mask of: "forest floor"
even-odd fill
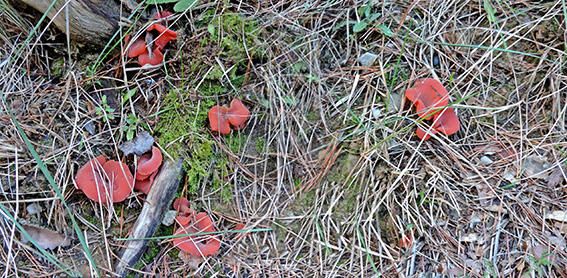
[[[546,1],[225,1],[202,3],[183,13],[176,13],[168,23],[179,35],[166,51],[163,65],[143,69],[123,55],[126,44],[119,42],[97,50],[87,46],[67,45],[65,35],[43,22],[36,33],[31,31],[41,15],[25,10],[15,10],[0,0],[0,231],[2,238],[0,269],[3,277],[30,276],[58,276],[69,271],[92,275],[112,276],[115,263],[144,202],[144,196],[135,192],[126,201],[108,206],[93,202],[77,189],[74,178],[81,165],[101,154],[119,160],[127,160],[117,146],[144,129],[153,135],[165,158],[183,158],[184,175],[177,196],[187,196],[193,209],[209,213],[221,235],[221,251],[198,262],[189,260],[172,245],[170,237],[176,226],[160,226],[131,275],[171,277],[313,277],[567,277],[567,5],[564,0]],[[419,78],[436,78],[447,88],[461,125],[458,133],[448,136],[439,133],[424,142],[416,136],[415,129],[428,123],[420,121],[404,93]],[[211,134],[206,113],[215,104],[227,104],[234,98],[240,98],[253,113],[246,127],[227,136]],[[20,234],[40,227],[65,236],[66,244],[47,250],[39,249]],[[150,22],[153,4],[140,11],[141,18],[130,26],[134,33]],[[75,217],[80,233],[74,231],[69,214]],[[234,232],[241,223],[247,233]]]

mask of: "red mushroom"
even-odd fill
[[[156,12],[155,16],[154,14],[154,19],[156,19],[157,20],[166,18],[172,15],[173,15],[173,13],[167,10],[162,10],[164,11],[159,12],[161,11]]]
[[[208,116],[210,127],[213,132],[217,132],[223,135],[229,135],[231,130],[229,122],[227,118],[228,108],[218,105],[211,108],[208,113]]]
[[[194,212],[190,207],[190,202],[186,199],[188,198],[181,197],[175,200],[173,204],[174,209],[178,212],[178,213],[175,219],[181,226],[185,226],[189,224],[191,220],[191,218],[194,214]]]
[[[217,235],[207,234],[209,235],[191,235],[173,239],[174,246],[194,257],[209,256],[216,254],[220,248],[221,242]],[[201,213],[197,213],[189,224],[178,229],[174,235],[202,233],[208,233],[215,232],[216,230],[211,219],[206,213],[202,212]]]
[[[440,113],[435,115],[433,120],[433,124],[432,128],[428,131],[422,129],[418,127],[416,134],[420,139],[424,140],[428,140],[431,136],[431,134],[435,134],[440,132],[448,136],[456,133],[460,128],[460,121],[453,108],[446,108]]]
[[[161,165],[163,160],[163,157],[160,149],[154,146],[151,151],[151,155],[150,153],[142,155],[138,161],[137,166],[137,175],[148,176],[157,171]]]
[[[103,188],[104,182],[104,173],[103,164],[107,161],[106,157],[101,155],[89,161],[79,169],[76,175],[75,180],[78,188],[90,199],[95,201],[99,201],[97,188]],[[104,191],[105,190],[101,190],[100,195],[101,202],[106,202],[106,195]]]
[[[128,57],[130,58],[134,58],[139,56],[147,52],[147,49],[146,44],[144,40],[140,38],[137,39],[137,40],[132,43],[132,44],[128,49]]]
[[[230,107],[228,111],[227,118],[229,122],[233,127],[234,130],[238,130],[242,128],[246,125],[246,123],[250,116],[250,112],[244,105],[240,100],[236,98],[232,100]]]
[[[87,163],[79,169],[75,178],[77,186],[90,199],[96,202],[106,203],[109,200],[115,203],[125,200],[129,195],[132,189],[133,181],[132,175],[126,164],[112,160],[108,160],[103,156],[98,156]]]
[[[233,99],[229,108],[222,106],[217,105],[213,107],[209,110],[208,115],[210,127],[213,132],[217,132],[222,135],[228,135],[231,131],[231,127],[235,130],[241,129],[245,127],[246,123],[250,116],[250,112],[239,99]]]
[[[161,24],[157,23],[150,25],[147,30],[148,32],[154,30],[158,32],[159,34],[155,40],[155,42],[154,42],[158,49],[162,50],[171,40],[175,40],[177,37],[177,33],[174,31],[169,29],[165,26]]]
[[[105,163],[103,167],[112,187],[111,198],[112,202],[122,202],[129,196],[132,191],[134,183],[133,177],[127,165],[124,163],[112,160],[110,160]]]
[[[136,179],[138,178],[138,175],[136,178],[135,184],[134,188],[139,191],[147,195],[149,192],[157,174],[157,171],[152,174],[144,179],[140,180]]]
[[[416,107],[417,114],[421,118],[427,120],[431,119],[435,114],[439,113],[441,107],[448,106],[449,100],[448,92],[440,82],[431,78],[426,78],[424,79],[418,79],[415,83],[413,87],[406,90],[405,95]]]
[[[155,48],[152,52],[152,57],[146,52],[138,56],[138,62],[141,66],[148,65],[160,65],[163,61],[164,57],[162,53],[159,48]]]
[[[136,176],[136,180],[134,188],[139,191],[148,194],[155,178],[157,174],[158,170],[162,163],[163,157],[160,150],[156,147],[152,147],[151,153],[145,154],[140,157],[137,164]]]

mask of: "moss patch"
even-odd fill
[[[182,78],[186,83],[182,87],[197,88],[193,91],[185,91],[173,89],[167,93],[163,99],[162,108],[159,114],[159,120],[155,129],[158,141],[172,157],[184,159],[184,168],[187,174],[189,193],[197,193],[200,186],[210,186],[213,191],[220,189],[220,197],[225,201],[230,201],[232,197],[232,189],[224,180],[230,170],[227,156],[218,150],[215,145],[215,141],[208,129],[207,114],[211,107],[219,103],[229,103],[233,96],[237,95],[240,88],[244,84],[249,57],[254,57],[258,51],[257,42],[257,23],[237,14],[214,14],[215,10],[211,9],[203,13],[196,22],[197,26],[208,30],[204,36],[188,43],[185,52],[191,57],[183,67],[189,69]],[[244,141],[236,133],[226,137],[229,148],[234,152],[239,152],[242,148]]]

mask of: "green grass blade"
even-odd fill
[[[16,227],[23,236],[25,238],[34,245],[38,249],[29,249],[33,252],[43,257],[51,263],[56,266],[61,270],[72,277],[75,277],[77,274],[70,271],[71,268],[58,260],[55,256],[48,252],[36,242],[20,223],[18,223],[16,219],[11,215],[9,211],[4,205],[0,204],[0,209],[3,213]]]
[[[77,236],[88,260],[91,266],[98,272],[98,268],[96,267],[96,263],[89,248],[81,230],[74,216],[73,212],[70,208],[66,202],[64,197],[60,189],[46,165],[37,152],[29,139],[23,130],[21,126],[15,117],[9,109],[10,108],[6,105],[5,106],[6,112],[10,118],[16,129],[18,133],[24,142],[28,150],[36,162],[40,170],[43,174],[47,180],[49,184],[61,202],[65,209],[72,223],[72,225]],[[6,104],[6,96],[3,94],[3,103]]]

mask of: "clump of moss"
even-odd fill
[[[232,189],[223,181],[227,174],[229,165],[227,156],[215,150],[215,142],[207,128],[207,113],[217,102],[228,103],[231,98],[225,97],[238,90],[244,84],[249,56],[253,57],[258,53],[256,40],[258,29],[256,23],[237,14],[226,14],[214,15],[215,10],[209,10],[204,13],[196,23],[198,27],[206,27],[209,32],[189,48],[191,58],[188,63],[188,76],[181,78],[187,82],[194,82],[186,85],[197,87],[197,97],[190,92],[173,89],[165,95],[156,128],[157,140],[172,157],[184,159],[184,166],[187,176],[190,193],[196,193],[201,185],[212,186],[212,190],[220,189],[220,194],[223,201],[230,201],[232,197]],[[242,142],[231,134],[227,139],[231,150],[236,152],[241,150]],[[217,57],[223,63],[222,67],[215,61],[209,61],[211,57]]]

